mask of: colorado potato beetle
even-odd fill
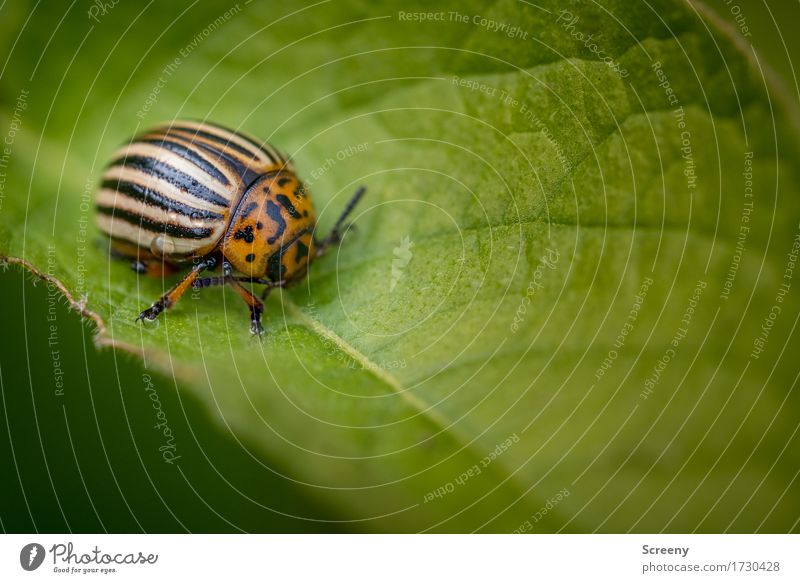
[[[187,290],[229,284],[250,308],[251,333],[261,335],[263,301],[272,289],[296,283],[306,275],[310,262],[338,243],[348,226],[345,222],[366,189],[358,188],[325,239],[315,239],[316,219],[310,195],[295,172],[292,162],[274,147],[232,130],[207,122],[177,121],[142,132],[116,154],[104,172],[96,197],[97,220],[100,230],[110,237],[112,254],[127,259],[136,273],[160,276],[178,271],[182,265],[192,264],[188,274],[139,315],[136,321],[156,319],[161,312],[174,306]],[[260,300],[243,283],[265,285]],[[202,272],[217,269],[220,275],[201,278]]]

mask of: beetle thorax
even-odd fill
[[[262,175],[244,192],[233,213],[221,244],[221,251],[233,267],[247,277],[266,278],[276,281],[295,279],[303,276],[314,253],[313,232],[315,225],[315,216],[311,202],[298,178],[293,172],[282,170]]]

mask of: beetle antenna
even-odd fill
[[[344,227],[344,223],[366,191],[366,187],[360,186],[349,201],[330,232],[327,237],[321,241],[315,242],[317,246],[316,257],[322,257],[330,246],[337,244],[341,239],[341,231]]]
[[[344,223],[366,191],[366,186],[360,186],[351,198],[332,229],[332,234],[338,234]]]

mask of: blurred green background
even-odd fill
[[[282,476],[285,470],[266,459],[254,459],[245,448],[209,417],[204,407],[186,392],[179,391],[174,379],[146,370],[139,359],[106,349],[97,351],[92,344],[93,327],[82,322],[59,298],[55,310],[61,341],[61,366],[66,384],[65,391],[71,410],[92,412],[78,422],[67,423],[63,401],[49,398],[53,381],[48,344],[48,306],[53,296],[47,286],[16,266],[0,271],[0,291],[3,313],[0,346],[0,530],[7,532],[240,532],[329,532],[370,530],[369,525],[349,523],[347,515],[327,502],[324,491],[305,487]],[[791,88],[795,83],[792,60],[800,55],[800,40],[794,30],[800,15],[800,6],[795,1],[768,2],[780,30],[761,2],[741,0],[756,48]],[[140,430],[153,422],[151,402],[143,396],[143,374],[151,375],[175,435],[180,435],[182,461],[179,470],[152,454],[159,446],[158,433]],[[0,8],[2,43],[13,36],[27,8],[11,0]],[[720,15],[731,19],[729,11],[719,10]]]

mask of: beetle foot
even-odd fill
[[[261,321],[261,316],[263,312],[263,307],[260,303],[251,307],[251,323],[250,330],[252,335],[259,337],[263,335],[264,331]]]
[[[147,309],[141,312],[135,321],[150,322],[155,321],[158,316],[165,308],[164,304],[160,300],[151,306]]]
[[[263,336],[264,330],[260,320],[252,320],[251,322],[250,331],[252,335],[259,337]]]

